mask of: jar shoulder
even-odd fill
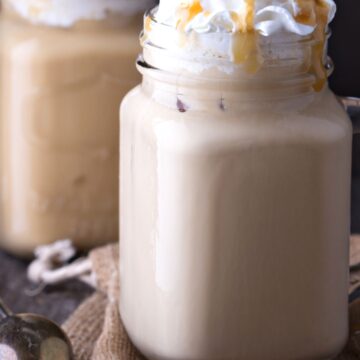
[[[348,116],[340,103],[330,90],[326,90],[321,94],[317,94],[315,99],[309,104],[303,108],[295,110],[288,109],[279,111],[274,105],[269,108],[259,108],[255,104],[246,107],[244,111],[237,110],[211,111],[196,111],[173,108],[162,105],[147,94],[138,86],[127,95],[122,104],[122,119],[123,123],[130,121],[138,125],[138,131],[146,133],[155,141],[172,146],[176,144],[187,147],[190,143],[201,147],[214,145],[223,147],[242,146],[256,142],[256,144],[289,143],[293,142],[308,144],[322,142],[326,144],[334,142],[344,142],[350,145],[352,137],[352,126]]]

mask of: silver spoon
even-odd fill
[[[41,316],[33,314],[14,314],[0,301],[0,360],[73,360],[73,353],[69,339],[60,327],[51,321]]]

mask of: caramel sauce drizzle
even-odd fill
[[[328,4],[323,0],[297,0],[297,3],[300,10],[298,14],[295,18],[297,22],[308,25],[315,26],[314,39],[315,43],[312,47],[312,55],[310,73],[314,74],[316,80],[313,86],[315,91],[320,91],[326,84],[328,75],[324,65],[323,60],[326,42],[326,34],[329,11],[330,10]],[[315,5],[315,12],[313,10]]]
[[[299,11],[295,18],[296,22],[301,24],[310,25],[315,27],[314,38],[315,42],[312,48],[312,57],[309,72],[315,75],[316,80],[313,86],[315,91],[320,91],[326,83],[327,79],[327,72],[323,63],[323,59],[326,41],[326,30],[328,19],[329,7],[325,0],[296,0]],[[231,17],[235,25],[235,31],[233,35],[232,54],[232,60],[237,64],[243,64],[247,72],[254,73],[259,70],[262,64],[262,59],[260,51],[258,48],[258,33],[254,30],[255,7],[256,0],[244,0],[246,5],[246,10],[245,14],[231,13]],[[207,16],[208,14],[202,6],[200,0],[184,0],[177,11],[178,20],[176,24],[177,29],[184,31],[186,27],[198,14],[203,13]],[[151,22],[145,20],[145,31],[151,31]]]
[[[261,59],[257,44],[257,33],[254,28],[255,8],[255,0],[245,0],[246,8],[245,16],[241,18],[239,14],[235,13],[230,14],[236,26],[236,31],[233,38],[232,54],[234,63],[239,64],[244,64],[246,70],[250,73],[256,73],[261,65]]]
[[[144,21],[144,28],[146,33],[150,32],[152,29],[152,21],[150,16],[146,16],[145,20]]]
[[[200,0],[189,0],[183,2],[177,12],[178,20],[176,26],[177,28],[181,30],[185,30],[186,25],[195,17],[199,14],[203,12],[204,10],[201,4]]]

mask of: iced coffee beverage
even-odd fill
[[[121,316],[132,341],[147,358],[154,360],[330,360],[342,350],[348,335],[347,308],[348,249],[350,200],[350,168],[352,129],[347,115],[327,86],[330,64],[326,56],[328,24],[334,16],[335,6],[332,0],[286,1],[194,1],[164,1],[146,17],[142,39],[143,57],[137,64],[144,81],[126,96],[121,109],[120,232]]]
[[[134,67],[139,50],[138,37],[141,27],[143,11],[151,5],[152,1],[118,0],[103,1],[73,0],[6,0],[0,22],[1,38],[1,179],[0,246],[15,253],[27,255],[38,245],[65,238],[71,238],[78,248],[85,249],[118,239],[118,177],[119,165],[118,146],[118,107],[124,94],[139,81],[140,77]]]

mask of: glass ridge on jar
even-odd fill
[[[143,41],[143,58],[137,63],[144,80],[124,98],[121,109],[120,254],[120,313],[130,338],[142,353],[150,360],[231,360],[299,360],[330,359],[337,355],[346,343],[348,332],[348,246],[350,214],[350,181],[352,129],[347,114],[322,79],[312,71],[315,39],[291,36],[278,42],[259,38],[263,61],[261,68],[252,74],[226,59],[177,53],[148,40]],[[150,19],[150,26],[169,28]],[[323,81],[320,92],[319,81]]]
[[[118,106],[125,93],[139,81],[139,76],[133,67],[139,48],[137,39],[141,24],[141,14],[125,14],[109,11],[103,16],[88,18],[56,17],[57,13],[49,13],[47,17],[35,17],[39,14],[30,9],[34,18],[22,17],[12,6],[12,0],[4,1],[0,24],[2,36],[1,55],[1,105],[1,207],[0,246],[19,255],[30,255],[35,247],[64,238],[71,238],[78,249],[85,249],[118,240],[118,128]]]

